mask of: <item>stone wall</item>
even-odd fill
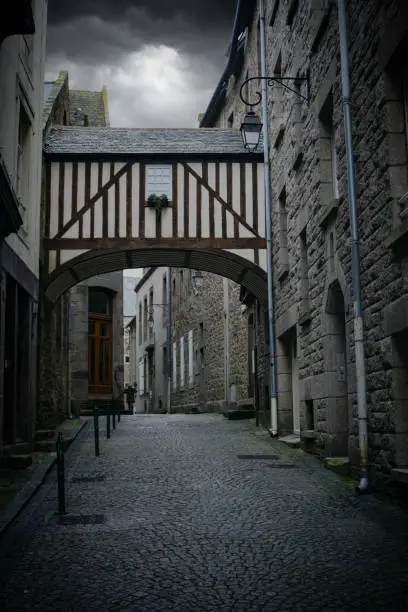
[[[173,343],[177,342],[177,379],[176,390],[172,385],[172,411],[210,411],[219,410],[228,402],[234,402],[247,398],[248,388],[247,331],[245,317],[242,316],[238,285],[219,276],[203,272],[202,286],[196,291],[193,286],[191,269],[172,270],[173,296]],[[189,344],[188,337],[189,330],[193,330],[193,364],[194,378],[190,382],[188,363]],[[180,338],[184,337],[184,386],[180,386]]]
[[[286,430],[293,416],[294,393],[292,352],[297,349],[298,387],[301,431],[315,431],[315,452],[325,455],[347,455],[355,466],[359,460],[353,320],[353,308],[347,166],[343,121],[337,3],[267,1],[267,54],[268,72],[310,78],[310,105],[278,85],[268,88],[270,131],[273,258],[280,428]],[[408,428],[405,416],[408,365],[401,338],[408,326],[404,312],[408,300],[406,242],[405,203],[398,200],[408,191],[406,133],[400,83],[407,50],[408,9],[404,1],[350,0],[347,4],[353,140],[356,170],[356,184],[361,246],[361,270],[369,429],[369,459],[374,469],[388,474],[394,469],[408,466]],[[239,75],[231,76],[225,103],[216,123],[223,126],[232,117],[234,127],[239,127],[244,110],[236,94],[247,73],[258,74],[256,28],[258,17],[256,11],[246,42],[244,65]],[[299,92],[305,94],[304,84],[300,84]]]

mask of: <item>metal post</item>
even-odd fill
[[[271,391],[270,396],[271,418],[271,428],[270,432],[274,436],[278,434],[277,411],[277,386],[276,363],[276,341],[274,331],[274,309],[273,286],[273,269],[271,229],[272,225],[270,183],[269,139],[268,109],[267,92],[267,82],[265,78],[267,73],[266,66],[265,29],[265,17],[264,4],[263,0],[259,0],[260,24],[261,71],[261,75],[263,78],[261,82],[262,104],[263,139],[264,155],[264,177],[266,221],[267,260],[268,306],[269,350],[269,360],[270,382]]]
[[[108,412],[106,415],[106,425],[107,439],[110,439],[111,432],[110,431],[110,415]]]
[[[99,416],[98,414],[94,414],[94,434],[95,452],[95,456],[99,456],[100,454],[99,433]]]
[[[349,209],[351,234],[352,274],[354,305],[354,331],[356,370],[360,461],[361,476],[358,490],[365,493],[368,487],[367,430],[366,376],[364,349],[364,338],[361,299],[360,256],[358,217],[356,195],[355,174],[350,103],[350,91],[348,53],[347,26],[344,0],[338,0],[339,30],[343,103],[345,139],[346,145],[348,186]]]
[[[171,415],[171,391],[172,369],[172,289],[171,268],[168,268],[168,320],[167,337],[168,353],[167,357],[168,375],[168,401],[167,412]]]
[[[121,419],[120,410],[120,408],[118,407],[116,408],[115,407],[115,411],[117,409],[118,410],[117,415],[117,422],[119,423]],[[116,407],[116,404],[115,405]]]
[[[112,415],[112,427],[114,431],[116,428],[115,412],[115,408],[113,406]]]
[[[57,463],[57,473],[58,495],[58,512],[60,515],[66,513],[65,496],[65,472],[64,449],[64,442],[62,433],[60,432],[58,435],[56,443]]]

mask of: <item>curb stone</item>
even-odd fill
[[[0,539],[20,513],[26,506],[44,482],[46,476],[50,473],[56,462],[57,457],[56,452],[51,452],[45,459],[33,472],[31,477],[16,494],[11,500],[4,510],[0,514]],[[71,437],[65,439],[66,445],[66,450],[70,447],[79,434],[89,422],[89,420],[84,420],[73,433]]]

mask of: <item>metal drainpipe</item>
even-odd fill
[[[271,204],[270,181],[269,138],[268,107],[267,98],[267,83],[264,78],[261,82],[262,104],[263,140],[264,154],[264,177],[266,221],[267,261],[268,301],[269,352],[269,360],[270,380],[271,390],[270,394],[271,414],[271,428],[270,432],[274,436],[278,435],[277,401],[277,384],[276,361],[276,341],[274,331],[274,306],[273,283],[272,245],[271,234]],[[263,0],[259,0],[260,26],[261,73],[262,78],[267,75],[266,65],[265,26],[265,17],[264,4]]]
[[[172,286],[171,269],[169,266],[168,271],[168,325],[167,330],[168,360],[168,403],[167,412],[171,415],[171,391],[172,369]]]
[[[352,276],[354,299],[354,331],[357,389],[359,438],[361,470],[360,481],[357,490],[362,493],[367,492],[368,486],[367,431],[366,375],[364,349],[364,337],[361,298],[360,255],[358,219],[356,196],[355,173],[351,123],[350,94],[347,30],[345,6],[344,0],[338,0],[339,29],[341,64],[342,90],[343,102],[345,139],[346,145],[348,184],[349,210],[351,233]]]

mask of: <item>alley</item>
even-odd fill
[[[407,518],[403,511],[372,496],[355,497],[352,484],[325,470],[315,458],[284,446],[247,421],[230,422],[218,415],[201,415],[139,415],[123,418],[109,441],[102,435],[100,458],[94,456],[92,427],[85,428],[67,454],[67,509],[70,515],[93,515],[95,523],[59,525],[56,519],[56,477],[54,472],[0,542],[0,609],[4,611],[164,611],[210,610],[219,611],[355,611],[408,610],[408,537]]]

